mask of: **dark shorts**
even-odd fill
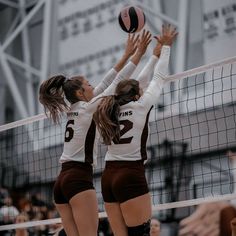
[[[73,161],[69,161],[62,164],[62,168],[60,173],[54,185],[54,200],[56,204],[62,204],[69,203],[69,200],[74,196],[79,193],[90,189],[94,189],[93,182],[93,169],[91,165],[92,164]]]
[[[103,172],[102,177],[102,193],[104,201],[109,203],[116,202],[122,203],[133,198],[143,195],[149,192],[149,191],[145,175],[145,169],[142,161],[107,161],[106,166]]]

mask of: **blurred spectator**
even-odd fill
[[[27,214],[22,213],[20,214],[16,217],[16,223],[23,223],[29,220]],[[28,230],[24,228],[19,228],[21,229],[16,229],[15,232],[15,236],[29,236]]]
[[[107,218],[103,218],[99,219],[98,235],[99,236],[111,236],[113,235],[109,222]]]
[[[36,221],[48,219],[54,219],[59,217],[59,215],[53,203],[49,204],[42,198],[42,194],[38,193],[32,195],[28,192],[22,196],[23,192],[15,198],[16,200],[15,202],[16,206],[13,205],[13,201],[7,189],[0,188],[0,202],[2,199],[2,207],[0,204],[0,225],[16,223],[20,223],[28,221]],[[52,224],[50,225],[41,225],[34,227],[30,227],[26,229],[22,228],[23,229],[16,229],[14,232],[17,236],[41,236],[52,235],[56,232],[59,232],[59,228],[61,228],[61,224]],[[0,231],[0,236],[12,236],[13,234],[13,230],[7,231]],[[62,230],[59,235],[65,235]]]
[[[4,204],[4,199],[8,197],[9,197],[9,193],[7,189],[0,187],[0,206],[1,208]]]
[[[56,209],[54,204],[50,204],[52,205],[48,205],[47,213],[47,217],[45,218],[50,219],[60,218],[59,214]],[[55,234],[55,233],[60,231],[61,228],[62,230],[62,224],[60,223],[56,224],[52,224],[48,225],[48,232],[50,235]]]
[[[150,236],[160,236],[160,232],[161,228],[160,229],[160,224],[159,220],[155,219],[157,218],[153,218],[151,219],[150,228]]]
[[[63,226],[61,226],[61,228],[54,234],[52,235],[55,236],[66,236],[66,233],[64,229],[63,230]]]
[[[41,193],[36,193],[32,195],[31,198],[32,205],[40,207],[43,207],[47,205],[45,200],[43,198]]]
[[[4,204],[0,209],[0,220],[1,224],[9,224],[14,223],[17,215],[19,215],[19,212],[16,207],[12,205],[12,198],[10,197],[6,197],[4,200]]]
[[[45,225],[39,225],[37,226],[36,226],[32,228],[30,228],[30,232],[32,233],[32,230],[34,234],[32,235],[39,236],[47,236],[48,234],[48,227]],[[34,207],[34,213],[35,215],[33,219],[31,220],[36,221],[45,220],[46,218],[44,212],[40,211],[40,208],[36,207]]]

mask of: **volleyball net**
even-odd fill
[[[158,211],[162,218],[183,218],[189,215],[192,206],[208,202],[233,200],[236,196],[234,191],[236,166],[236,69],[236,57],[190,70],[168,77],[169,82],[164,88],[158,103],[152,111],[150,118],[150,134],[147,146],[148,158],[146,165],[146,175],[152,197],[154,212]],[[58,161],[63,149],[64,132],[66,123],[63,117],[60,124],[56,125],[43,114],[1,126],[0,127],[0,225],[0,230],[6,230],[43,225],[51,225],[43,229],[53,231],[61,221],[53,203],[52,190],[54,182],[60,170],[60,165]],[[100,184],[101,174],[104,167],[104,157],[106,150],[106,146],[99,144],[98,164],[94,170],[94,184],[96,189],[99,204],[100,218],[106,217],[104,210]],[[24,215],[24,223],[15,224],[18,215]],[[178,207],[186,209],[178,213]]]

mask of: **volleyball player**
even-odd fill
[[[177,34],[175,29],[167,25],[163,29],[162,36],[157,39],[163,44],[160,58],[154,70],[154,76],[146,91],[143,94],[138,81],[132,79],[122,81],[117,85],[115,95],[103,98],[94,115],[95,122],[105,144],[109,146],[105,158],[106,164],[102,176],[102,193],[105,204],[105,207],[111,227],[115,235],[120,236],[138,236],[149,235],[150,225],[150,219],[152,214],[151,207],[151,200],[145,176],[144,161],[147,158],[146,153],[146,143],[148,135],[148,116],[153,105],[157,103],[160,94],[168,71],[170,48]]]
[[[39,99],[54,121],[58,123],[61,111],[66,111],[68,120],[65,129],[64,149],[59,161],[62,163],[62,168],[54,186],[54,199],[56,207],[61,217],[63,226],[68,236],[96,236],[98,225],[98,209],[96,195],[93,184],[92,179],[93,170],[92,169],[93,160],[96,156],[94,155],[96,150],[95,125],[92,119],[94,111],[99,103],[99,97],[114,93],[115,87],[120,80],[130,77],[136,66],[145,52],[151,40],[151,33],[144,31],[141,39],[137,42],[138,38],[134,36],[129,36],[125,52],[120,62],[112,69],[108,73],[103,81],[94,89],[86,79],[82,76],[78,76],[67,78],[62,75],[55,76],[43,82],[40,88],[40,95]],[[131,60],[121,71],[121,69],[131,55]],[[72,105],[69,108],[64,98]],[[105,89],[110,82],[112,84]]]

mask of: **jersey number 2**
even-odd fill
[[[74,135],[74,131],[72,127],[70,126],[74,125],[74,120],[68,120],[67,125],[66,123],[65,138],[65,142],[70,142]]]
[[[117,144],[126,144],[131,143],[131,142],[133,138],[133,136],[125,138],[121,138],[123,135],[133,128],[133,122],[132,122],[129,120],[122,120],[120,121],[120,125],[121,125],[125,126],[120,130],[120,140],[118,141],[113,140],[114,143]]]

